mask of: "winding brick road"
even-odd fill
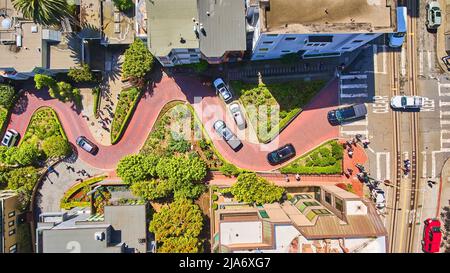
[[[278,167],[270,166],[266,160],[267,152],[287,143],[291,143],[295,146],[298,156],[310,150],[329,139],[338,137],[338,127],[329,126],[326,115],[329,110],[337,106],[337,81],[335,80],[322,90],[295,120],[271,143],[262,145],[243,140],[243,147],[238,152],[234,152],[222,139],[218,139],[212,128],[212,124],[216,119],[221,118],[236,132],[235,126],[224,104],[217,96],[212,88],[203,85],[198,79],[186,77],[163,77],[160,81],[154,84],[153,90],[146,93],[140,101],[124,135],[118,144],[111,146],[98,145],[100,149],[96,157],[78,148],[78,158],[94,167],[106,170],[113,170],[121,158],[128,154],[137,153],[144,143],[164,105],[173,100],[184,100],[192,104],[217,149],[227,160],[241,168],[257,171],[268,171]],[[63,103],[55,99],[51,99],[45,91],[34,91],[25,93],[12,113],[8,128],[13,128],[23,135],[34,111],[40,107],[48,106],[54,109],[57,113],[70,142],[74,143],[78,136],[83,135],[94,141],[87,124],[94,121],[87,121],[73,107],[70,103]]]

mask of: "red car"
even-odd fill
[[[422,244],[422,248],[423,252],[428,253],[434,253],[439,252],[440,248],[440,245],[442,236],[440,227],[441,225],[439,220],[437,219],[433,219],[429,218],[425,220],[424,224],[424,230]]]

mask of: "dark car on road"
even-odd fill
[[[339,125],[345,122],[365,117],[367,113],[367,109],[365,105],[366,104],[358,104],[350,106],[349,106],[332,110],[328,112],[328,121],[329,121],[331,125]]]
[[[76,139],[76,144],[84,150],[94,155],[96,155],[98,152],[99,148],[92,142],[85,137],[83,136],[81,136]]]
[[[288,160],[296,155],[296,153],[295,149],[292,144],[287,144],[283,146],[274,151],[270,152],[267,156],[268,162],[272,165],[280,164]]]

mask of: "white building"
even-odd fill
[[[312,58],[338,56],[345,52],[352,51],[361,46],[386,33],[391,33],[395,31],[396,25],[395,1],[389,0],[304,0],[248,0],[247,18],[248,30],[253,32],[253,45],[252,60],[272,59],[281,57],[286,54],[297,53],[304,58]]]

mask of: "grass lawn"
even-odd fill
[[[64,209],[70,209],[74,207],[81,206],[90,206],[90,200],[85,194],[90,191],[92,185],[101,181],[107,177],[105,176],[99,176],[97,177],[93,177],[75,185],[66,191],[60,202],[60,207]]]
[[[119,99],[115,111],[114,116],[111,127],[111,142],[114,144],[119,140],[121,135],[124,131],[126,127],[127,123],[131,117],[140,94],[140,90],[134,87],[133,88],[122,90],[119,95]]]
[[[32,117],[26,131],[24,136],[22,142],[33,142],[37,140],[38,143],[52,136],[60,136],[67,140],[67,138],[57,116],[53,109],[46,107],[42,107],[35,112]]]
[[[163,108],[158,118],[141,151],[142,154],[156,154],[160,156],[171,156],[195,152],[199,154],[201,158],[205,161],[209,169],[218,169],[223,163],[223,161],[215,150],[213,144],[202,136],[202,125],[196,117],[191,107],[179,101],[175,101],[168,104]]]
[[[238,81],[231,81],[231,87],[234,93],[239,99],[245,108],[250,122],[257,131],[257,135],[260,142],[268,142],[274,137],[287,125],[289,121],[297,115],[308,102],[324,87],[325,81],[318,80],[316,81],[293,81],[281,83],[263,84],[260,85],[256,84],[245,83]]]
[[[342,174],[342,168],[343,148],[341,144],[340,145],[336,139],[331,141],[327,142],[301,157],[297,159],[293,162],[286,166],[280,169],[281,173],[288,173],[311,174]]]

